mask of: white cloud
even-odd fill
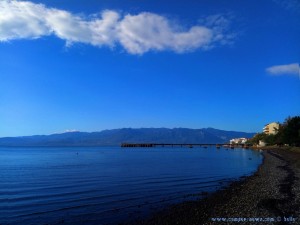
[[[149,51],[163,51],[167,50],[180,53],[192,51],[199,49],[207,49],[211,48],[217,44],[228,44],[233,36],[227,33],[228,27],[228,21],[225,17],[217,16],[207,18],[208,23],[187,28],[183,27],[169,19],[163,16],[157,14],[145,12],[135,15],[128,14],[123,17],[119,12],[106,10],[99,14],[86,18],[67,11],[53,8],[48,8],[44,5],[26,1],[8,0],[0,0],[0,41],[4,42],[19,39],[35,39],[44,36],[54,35],[61,39],[65,40],[67,45],[75,43],[85,43],[100,47],[105,46],[113,47],[116,45],[120,45],[128,52],[132,54],[142,54]]]
[[[10,1],[2,0],[0,3],[0,41],[6,41],[14,39],[31,38],[37,38],[43,35],[49,35],[50,33],[49,27],[48,27],[43,18],[43,17],[47,11],[44,6],[27,2]]]
[[[62,133],[67,133],[80,132],[79,130],[73,129],[68,129],[66,130]]]
[[[66,129],[66,130],[53,133],[54,134],[60,134],[69,133],[80,132],[80,130],[72,129]]]
[[[140,54],[152,50],[172,50],[178,52],[183,52],[193,50],[199,48],[203,48],[211,43],[213,36],[212,30],[208,28],[200,26],[195,26],[186,31],[182,31],[172,26],[166,18],[152,13],[143,13],[134,16],[130,15],[125,16],[123,20],[119,23],[118,35],[120,42],[128,52],[135,54]]]
[[[45,20],[46,23],[54,34],[58,37],[67,41],[67,43],[79,42],[91,44],[96,46],[107,45],[111,46],[114,42],[114,28],[117,23],[119,16],[116,12],[110,11],[104,11],[101,15],[102,19],[96,18],[89,21],[84,21],[80,16],[75,16],[68,12],[60,10],[50,10]]]
[[[293,64],[281,65],[277,65],[267,68],[266,70],[269,74],[274,75],[299,75],[299,64],[297,63],[291,63]]]

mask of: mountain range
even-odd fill
[[[118,146],[122,143],[180,143],[184,144],[191,143],[203,143],[207,144],[214,143],[228,143],[230,139],[243,137],[248,138],[254,137],[255,133],[251,133],[232,131],[227,131],[211,128],[194,129],[182,128],[175,128],[171,129],[167,128],[140,128],[138,129],[128,128],[105,130],[97,132],[69,132],[58,134],[15,137],[6,137],[0,138],[0,146]]]

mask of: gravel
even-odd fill
[[[235,224],[241,224],[245,225],[250,224],[300,224],[300,172],[299,165],[300,153],[293,154],[275,149],[273,150],[264,151],[264,161],[257,171],[254,175],[233,183],[228,187],[200,200],[181,203],[173,206],[146,219],[141,221],[136,221],[136,224],[147,225],[172,225],[174,224],[187,225],[191,224],[196,225],[212,225]]]

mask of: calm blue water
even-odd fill
[[[198,193],[205,191],[211,192],[216,190],[241,176],[252,174],[262,161],[262,156],[257,152],[239,149],[231,150],[210,148],[131,148],[109,147],[77,147],[73,148],[0,148],[0,224],[5,225],[9,224],[13,225],[68,224],[73,225],[82,224],[86,225],[115,224],[121,221],[130,221],[147,215],[170,204],[201,197]]]

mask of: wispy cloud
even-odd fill
[[[73,129],[68,129],[63,131],[52,133],[55,134],[59,134],[70,133],[81,132],[79,130]]]
[[[0,41],[5,42],[20,39],[35,39],[44,36],[54,35],[61,39],[65,40],[68,47],[74,43],[84,43],[99,47],[106,46],[112,48],[115,46],[122,46],[128,53],[135,54],[142,54],[149,51],[173,51],[178,53],[182,53],[192,51],[199,49],[208,49],[218,45],[225,45],[232,42],[233,35],[228,32],[228,27],[229,21],[224,17],[217,16],[208,18],[209,23],[201,25],[197,25],[187,28],[180,25],[168,18],[157,14],[147,12],[143,12],[136,15],[127,14],[123,15],[117,11],[105,10],[97,15],[92,15],[85,17],[81,15],[75,15],[70,12],[53,8],[49,8],[42,4],[37,4],[27,1],[5,0],[0,0]]]
[[[299,12],[300,7],[300,3],[299,0],[272,0],[276,3],[285,9],[296,12]]]
[[[297,63],[293,63],[291,64],[281,65],[277,65],[266,68],[266,72],[272,75],[299,75],[299,64]]]

